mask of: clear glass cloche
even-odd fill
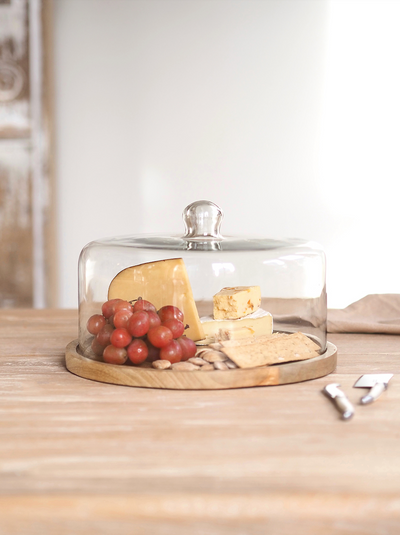
[[[102,346],[96,342],[100,325],[94,328],[88,327],[89,318],[103,316],[105,325],[112,323],[113,317],[104,317],[104,304],[113,300],[123,300],[133,304],[142,300],[152,302],[156,310],[170,305],[184,310],[185,334],[198,345],[232,339],[260,332],[266,327],[266,316],[271,319],[269,327],[273,332],[292,333],[301,332],[318,344],[320,355],[326,351],[326,328],[327,306],[325,276],[325,255],[319,244],[301,239],[274,240],[269,238],[225,236],[221,234],[222,210],[210,201],[198,201],[187,206],[183,212],[185,232],[182,236],[152,235],[123,236],[96,240],[84,246],[79,259],[79,350],[83,356],[102,361]],[[233,303],[231,312],[226,312],[223,302]]]

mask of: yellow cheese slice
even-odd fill
[[[204,332],[200,320],[185,265],[181,258],[150,262],[130,267],[118,273],[109,286],[108,299],[119,298],[130,301],[134,300],[140,297],[153,303],[157,310],[166,305],[172,305],[178,307],[184,315],[184,323],[190,326],[185,331],[185,335],[195,341],[204,338]]]

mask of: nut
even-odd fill
[[[171,363],[167,360],[155,360],[157,361],[153,361],[152,366],[157,369],[167,369],[171,367]]]
[[[199,369],[202,371],[214,371],[215,369],[213,364],[209,363],[206,364]]]
[[[227,360],[229,358],[225,354],[219,351],[211,350],[208,351],[202,354],[202,358],[206,361],[210,363],[219,362],[223,362]]]
[[[220,370],[222,371],[227,370],[229,369],[225,362],[217,361],[216,360],[213,364],[213,365],[216,370]]]
[[[226,361],[225,362],[226,366],[230,369],[235,369],[239,367],[231,360],[229,359]]]
[[[206,361],[199,357],[193,357],[188,359],[188,362],[190,362],[195,365],[200,366],[206,365],[207,363]]]
[[[201,356],[204,352],[209,351],[210,351],[210,348],[207,346],[203,346],[205,347],[198,348],[196,352],[196,356]]]

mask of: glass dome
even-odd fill
[[[327,307],[325,277],[325,255],[319,244],[299,239],[276,240],[248,236],[240,237],[222,236],[220,228],[223,215],[219,207],[208,201],[197,201],[186,208],[183,213],[185,232],[184,236],[150,235],[126,236],[96,240],[86,245],[79,258],[79,350],[83,356],[102,361],[102,352],[96,345],[96,329],[88,329],[88,319],[102,314],[102,305],[110,299],[123,299],[134,303],[139,299],[152,301],[157,309],[167,306],[184,308],[186,333],[197,345],[242,337],[236,331],[243,317],[257,326],[258,318],[267,314],[272,317],[271,328],[272,332],[292,333],[301,332],[318,344],[318,353],[323,354],[326,349],[326,325]],[[248,301],[254,310],[236,311],[237,316],[231,316],[225,311],[220,318],[216,318],[216,300],[236,299],[236,295],[224,296],[223,288],[227,294],[238,292],[236,305],[240,308],[241,291],[257,292]]]

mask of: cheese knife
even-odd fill
[[[370,388],[369,393],[363,396],[360,400],[360,404],[369,404],[376,400],[380,395],[383,392],[387,389],[389,381],[393,376],[393,374],[364,374],[357,380],[353,387]]]
[[[324,387],[323,393],[335,403],[336,407],[342,415],[342,419],[349,420],[354,414],[354,408],[342,390],[338,389],[341,385],[337,383],[332,383]]]

